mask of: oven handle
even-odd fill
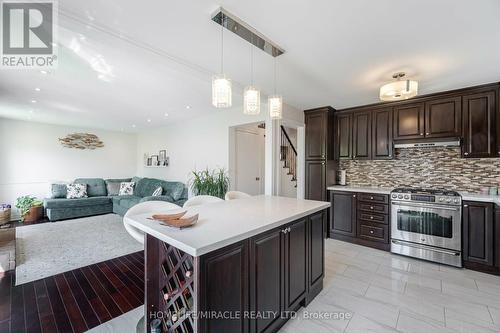
[[[423,204],[419,204],[417,205],[409,203],[403,202],[403,203],[392,201],[393,206],[394,205],[401,206],[407,206],[419,208],[432,208],[436,209],[445,210],[456,211],[456,212],[460,210],[460,208],[456,207],[453,208],[444,206],[439,206]]]
[[[392,238],[392,243],[399,245],[411,247],[419,249],[428,250],[441,253],[450,255],[459,256],[461,252],[455,251],[451,251],[432,247],[424,245],[415,244],[407,242],[403,242],[393,239]]]

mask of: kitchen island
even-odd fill
[[[162,320],[163,332],[276,332],[300,306],[306,306],[322,290],[324,273],[324,241],[327,212],[330,204],[325,202],[266,196],[258,196],[248,198],[207,204],[188,208],[188,215],[199,214],[199,221],[193,227],[181,230],[173,229],[149,219],[151,214],[130,215],[128,223],[146,233],[145,240],[145,320],[147,331],[152,320],[158,318]]]

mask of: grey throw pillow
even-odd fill
[[[51,187],[51,198],[53,199],[62,198],[66,198],[67,194],[67,188],[66,184],[52,184]]]
[[[120,186],[121,182],[106,181],[106,185],[108,196],[116,196],[119,194]]]

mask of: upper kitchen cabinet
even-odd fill
[[[315,159],[326,159],[328,151],[328,140],[329,116],[330,108],[320,108],[322,109],[309,110],[305,112],[305,146],[306,160]]]
[[[351,112],[346,114],[340,114],[336,115],[335,120],[336,125],[335,146],[335,155],[334,153],[336,159],[351,159],[353,154],[352,153],[352,142],[353,116]]]
[[[491,91],[465,95],[462,97],[463,121],[463,136],[464,140],[462,152],[464,157],[491,157],[496,156],[495,143],[495,122],[496,100],[496,91]]]
[[[392,108],[386,108],[373,111],[372,118],[372,159],[392,159],[393,155],[393,141],[392,137],[393,133],[392,126]]]
[[[360,112],[355,112],[353,115],[353,159],[371,159],[371,146],[372,142],[371,133],[371,111],[364,111]]]
[[[461,137],[461,130],[462,100],[460,96],[456,97],[435,99],[425,103],[425,138]]]
[[[393,110],[393,117],[394,121],[393,125],[394,135],[394,140],[415,139],[424,138],[425,133],[424,110],[424,103],[418,103],[416,104],[406,104],[395,106]]]

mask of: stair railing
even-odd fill
[[[289,169],[288,175],[292,175],[292,181],[297,181],[297,169],[296,165],[297,157],[297,152],[286,131],[284,127],[285,126],[281,126],[280,144],[280,160],[284,162],[284,167]]]

